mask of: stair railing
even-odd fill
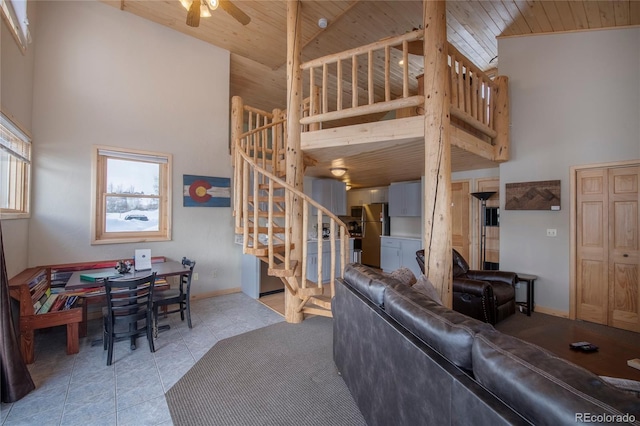
[[[253,253],[269,264],[268,274],[276,276],[285,277],[297,276],[297,280],[283,280],[293,294],[297,294],[302,300],[299,310],[303,310],[305,304],[312,296],[322,294],[323,276],[323,244],[329,244],[331,257],[329,275],[331,298],[334,294],[334,285],[336,273],[342,278],[349,256],[349,234],[346,226],[339,218],[317,202],[288,184],[268,168],[279,168],[272,162],[264,160],[272,154],[267,144],[254,142],[257,134],[264,134],[265,130],[274,130],[274,133],[283,132],[286,127],[282,119],[241,134],[236,141],[234,151],[234,199],[236,231],[243,234],[243,253]],[[309,236],[309,207],[317,209],[317,230],[318,260],[314,271],[308,271],[307,262],[307,245],[305,240],[302,246],[300,259],[292,259],[292,251],[291,230],[293,226],[302,226],[302,236]],[[288,212],[292,210],[293,196],[301,200],[303,212],[302,221],[292,221]],[[330,235],[325,240],[322,236],[322,223],[329,223]],[[316,282],[309,280],[308,276],[318,277]],[[273,138],[286,136],[273,134]],[[283,232],[274,232],[275,228]],[[301,266],[298,271],[298,260]]]

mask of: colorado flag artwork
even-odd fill
[[[186,207],[230,207],[230,178],[211,177],[191,175],[183,175],[183,205]]]

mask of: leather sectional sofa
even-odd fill
[[[345,270],[344,279],[337,280],[335,296],[332,305],[334,321],[334,361],[363,415],[369,425],[407,425],[462,424],[479,425],[520,424],[550,425],[571,424],[581,421],[604,423],[612,422],[640,425],[640,398],[612,386],[586,370],[558,357],[539,347],[500,333],[490,325],[444,307],[404,282],[360,264],[350,264]]]

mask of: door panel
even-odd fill
[[[605,207],[606,173],[604,169],[590,169],[577,172],[577,224],[578,228],[577,237],[577,272],[576,276],[577,292],[577,301],[576,306],[578,319],[604,324],[607,324],[609,288],[607,283],[608,279],[608,242],[605,236],[607,229],[607,211]]]
[[[639,234],[638,203],[639,195],[638,186],[640,167],[627,167],[609,170],[609,216],[611,220],[609,226],[610,251],[609,256],[609,284],[610,292],[609,321],[610,325],[620,328],[636,331],[640,331],[640,322],[639,307],[640,303],[639,278]]]
[[[470,241],[469,237],[470,205],[470,200],[469,181],[461,181],[459,182],[452,182],[451,186],[452,190],[452,248],[457,250],[465,259],[470,259]]]

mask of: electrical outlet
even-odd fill
[[[546,235],[549,237],[556,237],[557,235],[557,229],[547,229],[546,231]]]
[[[193,280],[196,281],[200,278],[199,277],[198,273],[194,273],[193,276]]]
[[[213,269],[212,276],[213,274],[213,278],[217,278],[218,273],[217,269]]]

